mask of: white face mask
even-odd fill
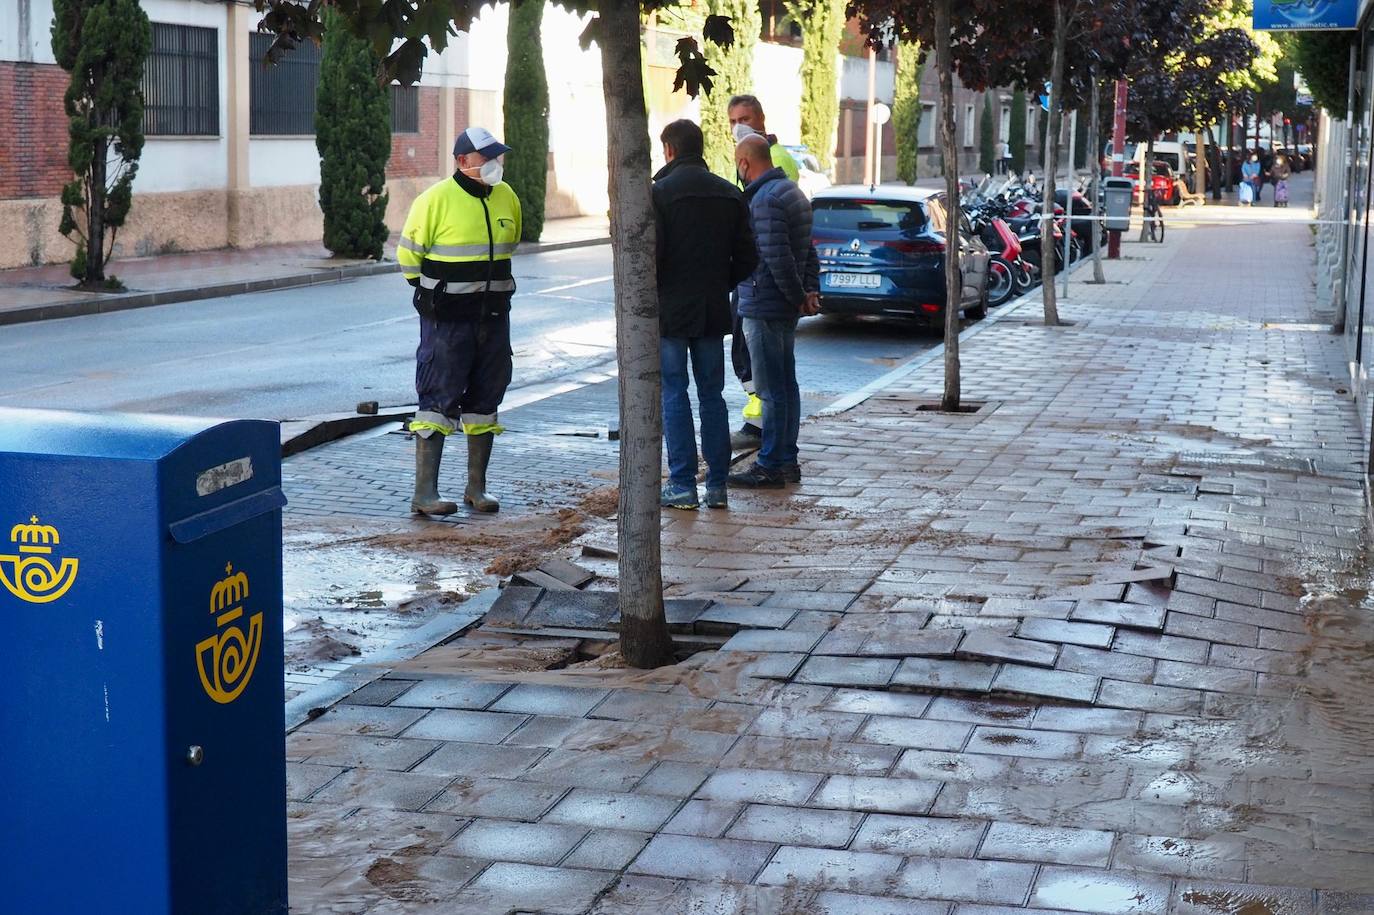
[[[479,179],[484,183],[490,186],[495,186],[501,183],[503,175],[503,165],[498,159],[493,159],[485,162],[479,169]]]
[[[732,129],[732,134],[737,144],[745,139],[758,133],[753,128],[743,123],[736,123]]]

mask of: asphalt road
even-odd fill
[[[11,406],[287,420],[350,410],[360,401],[375,400],[384,405],[414,403],[413,363],[418,331],[407,288],[398,276],[378,276],[325,286],[247,295],[11,326],[0,331],[0,404]],[[614,332],[610,250],[603,246],[520,257],[515,264],[519,287],[513,313],[516,388],[541,384],[614,363]],[[900,324],[807,319],[799,330],[798,363],[803,389],[816,394],[843,394],[938,341],[933,334]]]

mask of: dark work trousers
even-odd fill
[[[753,377],[751,359],[744,332],[741,317],[738,312],[738,293],[731,293],[732,332],[731,341],[731,358],[733,371],[747,393],[754,393]]]
[[[509,313],[475,320],[436,321],[420,316],[421,339],[417,351],[416,386],[419,413],[439,413],[457,429],[461,423],[493,423],[513,374]]]

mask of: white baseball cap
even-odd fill
[[[494,159],[510,151],[510,148],[499,141],[487,129],[480,127],[469,127],[458,135],[454,147],[454,157],[475,152],[489,159]]]

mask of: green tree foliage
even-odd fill
[[[1026,129],[1027,99],[1025,91],[1018,87],[1013,92],[1011,106],[1009,130],[1010,136],[1008,140],[1012,159],[1010,169],[1018,174],[1024,172],[1026,165]]]
[[[845,0],[790,0],[786,7],[790,17],[801,25],[803,36],[801,119],[802,142],[816,155],[823,169],[829,169],[832,163],[839,108],[836,58],[845,23]]]
[[[385,170],[391,151],[389,88],[377,80],[379,61],[369,43],[351,35],[334,15],[326,14],[330,25],[324,37],[317,94],[316,142],[321,168],[320,203],[324,216],[323,245],[339,257],[381,259],[388,232],[384,219],[389,197],[385,191]]]
[[[990,174],[995,171],[996,124],[994,117],[990,93],[984,93],[979,129],[980,135],[980,162],[979,167],[982,172]]]
[[[1307,83],[1315,104],[1325,109],[1334,116],[1343,118],[1347,110],[1348,98],[1349,56],[1352,37],[1358,33],[1342,31],[1303,31],[1286,36],[1285,54]]]
[[[757,0],[710,0],[707,4],[709,15],[728,17],[734,23],[735,39],[728,47],[707,42],[704,54],[706,66],[715,71],[713,86],[702,98],[700,125],[703,131],[705,160],[712,171],[731,179],[735,178],[734,155],[735,141],[731,133],[727,107],[732,95],[753,93],[752,59],[761,27]]]
[[[544,225],[549,137],[549,92],[542,50],[541,29],[545,0],[523,0],[509,8],[508,49],[504,99],[504,142],[512,148],[505,158],[505,179],[516,192],[522,203],[523,241],[538,241]]]
[[[919,131],[922,112],[920,97],[920,86],[925,64],[919,42],[903,42],[898,43],[893,114],[898,177],[909,185],[918,178],[919,150]]]
[[[75,178],[62,189],[63,213],[59,230],[76,244],[71,274],[86,286],[119,285],[113,277],[107,282],[104,271],[113,248],[118,228],[124,224],[132,204],[132,187],[144,143],[141,77],[152,46],[151,24],[137,0],[55,0],[51,36],[55,60],[72,77],[64,98],[69,137],[68,162]]]

